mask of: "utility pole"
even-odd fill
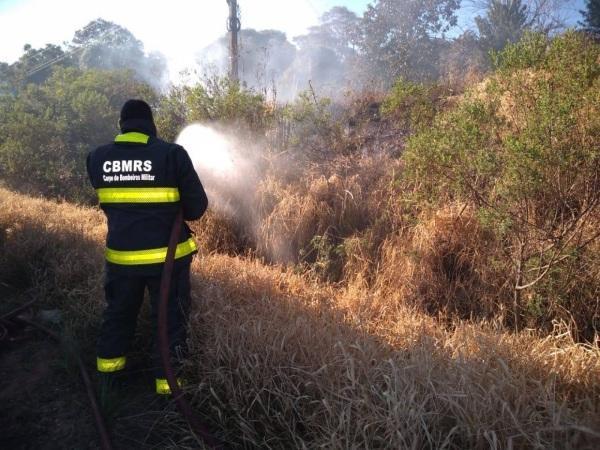
[[[241,29],[241,22],[239,18],[239,9],[237,0],[227,0],[229,7],[229,17],[227,25],[228,32],[230,33],[230,79],[235,82],[239,82],[239,33]]]

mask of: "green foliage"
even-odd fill
[[[311,240],[307,248],[300,250],[300,256],[302,260],[302,266],[311,271],[318,277],[323,280],[330,281],[338,281],[342,275],[344,256],[345,258],[345,248],[343,244],[336,243],[337,240],[328,232],[323,235],[315,235]]]
[[[251,90],[247,90],[226,78],[215,77],[205,80],[204,83],[193,86],[185,86],[174,88],[162,99],[158,107],[156,120],[160,135],[167,139],[174,139],[185,124],[194,122],[207,123],[217,123],[230,127],[234,127],[239,133],[248,132],[262,133],[272,120],[272,109],[265,101],[263,96]]]
[[[161,54],[155,53],[145,54],[143,44],[128,30],[114,23],[101,19],[96,19],[76,32],[71,42],[60,45],[49,44],[37,49],[26,43],[22,56],[13,64],[0,63],[0,92],[15,93],[29,83],[42,84],[51,76],[55,67],[76,67],[83,70],[93,69],[104,70],[133,70],[136,78],[149,84],[158,89],[165,87],[167,74],[166,60]]]
[[[294,41],[304,50],[322,47],[326,47],[332,50],[337,60],[342,64],[351,60],[356,56],[356,52],[354,48],[359,38],[359,34],[360,20],[355,13],[344,7],[340,6],[336,6],[324,13],[321,18],[319,26],[314,26],[309,29],[308,34],[294,38]]]
[[[595,31],[600,32],[600,0],[586,0],[585,10],[580,12],[583,16],[584,20],[582,24],[590,29]]]
[[[144,98],[151,102],[155,102],[155,94],[148,86],[135,81],[130,72],[82,71],[72,68],[57,68],[49,79],[41,85],[29,84],[15,95],[0,97],[0,175],[11,187],[51,196],[81,201],[91,198],[91,191],[88,185],[85,163],[86,154],[95,147],[110,141],[118,132],[117,121],[122,104],[130,97]]]
[[[467,94],[457,109],[440,115],[432,128],[423,130],[411,139],[404,157],[409,180],[429,199],[442,204],[450,199],[464,202],[473,207],[485,226],[495,233],[507,256],[506,267],[512,274],[516,302],[520,305],[522,295],[541,295],[556,308],[562,307],[567,298],[575,302],[589,268],[579,266],[588,247],[596,242],[598,237],[592,225],[599,215],[600,191],[597,181],[600,176],[600,88],[600,46],[575,33],[569,33],[546,43],[533,34],[498,55],[500,71],[484,86]],[[576,305],[569,305],[570,310],[577,310]]]
[[[80,69],[122,70],[127,69],[135,73],[136,78],[151,85],[156,89],[162,89],[166,83],[167,65],[164,56],[156,52],[145,55],[143,43],[139,40],[128,30],[112,22],[100,18],[92,21],[81,29],[76,31],[72,40],[68,47],[72,54],[72,58]]]
[[[250,90],[245,90],[237,83],[231,81],[227,78],[214,78],[207,80],[205,85],[197,85],[189,90],[187,104],[189,108],[188,117],[189,121],[217,121],[227,124],[244,125],[255,130],[264,129],[268,117],[266,104],[263,96]]]
[[[330,111],[331,100],[327,98],[318,98],[310,91],[306,91],[299,94],[296,101],[285,107],[283,111],[283,117],[287,118],[293,124],[295,129],[291,141],[292,145],[297,145],[311,133],[324,135],[328,133],[332,119]]]
[[[279,120],[284,125],[285,135],[279,145],[292,151],[294,155],[303,157],[313,161],[317,161],[323,158],[328,158],[337,153],[342,153],[348,149],[344,147],[342,133],[340,125],[334,118],[332,114],[332,101],[328,98],[318,98],[312,89],[299,94],[296,100],[279,111]]]
[[[546,60],[546,52],[549,45],[549,41],[548,37],[541,33],[526,32],[520,41],[506,46],[502,51],[492,51],[491,56],[494,67],[498,70],[507,71],[537,67]]]
[[[69,67],[73,66],[73,60],[63,50],[60,46],[49,44],[42,48],[34,49],[31,45],[27,44],[23,48],[24,53],[16,62],[10,65],[4,63],[0,63],[0,78],[2,82],[0,85],[0,92],[13,93],[24,86],[28,83],[34,83],[39,84],[44,82],[51,76],[53,67],[58,66],[65,67]]]
[[[401,123],[401,126],[414,130],[431,124],[440,107],[440,100],[448,94],[448,91],[437,85],[432,84],[418,83],[399,78],[395,83],[382,105],[382,110],[383,114],[393,117]]]
[[[459,7],[460,2],[456,0],[433,0],[425,2],[418,0],[378,0],[368,6],[362,21],[358,45],[364,57],[361,63],[368,72],[367,78],[379,80],[387,84],[401,76],[411,80],[436,79],[439,67],[436,62],[439,58],[440,42],[432,37],[445,33],[452,26],[456,24],[456,11]]]
[[[493,50],[497,51],[503,49],[507,44],[515,42],[520,39],[527,27],[527,6],[523,4],[522,0],[490,0],[485,17],[476,17],[475,20],[479,33],[481,46],[486,50]]]

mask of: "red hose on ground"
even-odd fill
[[[158,327],[159,349],[165,375],[169,386],[178,408],[183,417],[186,419],[192,430],[209,448],[221,448],[219,442],[211,435],[207,429],[198,419],[193,412],[177,382],[175,374],[171,364],[169,339],[168,338],[168,303],[176,250],[183,224],[183,214],[180,209],[175,219],[171,233],[165,262],[161,278],[158,318]]]

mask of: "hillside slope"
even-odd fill
[[[531,332],[511,334],[490,323],[473,324],[456,320],[445,328],[427,315],[355,287],[338,288],[295,275],[288,269],[238,257],[214,254],[202,255],[193,262],[193,310],[191,318],[191,355],[187,368],[196,407],[227,442],[236,447],[406,448],[597,448],[600,444],[600,348],[574,343],[558,323],[552,336],[542,338]],[[94,339],[102,304],[102,253],[105,221],[98,210],[26,197],[0,188],[0,280],[39,298],[43,306],[61,308],[71,333],[86,342]],[[93,354],[87,358],[92,367]]]

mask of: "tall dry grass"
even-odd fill
[[[265,151],[265,162],[257,172],[256,181],[248,184],[239,198],[233,197],[227,213],[216,213],[196,227],[204,245],[217,253],[253,255],[268,263],[283,264],[323,281],[362,287],[451,322],[453,318],[496,320],[509,329],[535,328],[550,333],[556,321],[568,322],[575,339],[586,343],[600,340],[600,198],[598,186],[597,117],[594,107],[598,104],[597,47],[571,32],[550,42],[544,37],[526,38],[520,51],[506,50],[505,64],[524,64],[520,56],[536,54],[542,59],[528,68],[500,69],[462,95],[449,97],[448,89],[399,80],[384,100],[368,94],[343,107],[348,121],[335,123],[335,139],[324,139],[315,127],[304,130],[323,150],[316,156],[308,144],[282,153]]]
[[[436,320],[380,287],[368,290],[361,282],[341,285],[323,283],[280,266],[265,266],[257,260],[212,253],[201,256],[194,263],[194,306],[191,318],[191,356],[187,364],[195,406],[232,447],[283,448],[597,448],[600,444],[600,348],[574,343],[564,325],[557,324],[554,332],[544,338],[533,331],[508,333],[496,323],[454,320],[444,328]],[[81,332],[94,332],[102,303],[101,282],[104,220],[97,210],[29,198],[2,189],[0,204],[0,266],[3,282],[31,289],[31,295],[43,296],[74,319]],[[467,240],[454,264],[465,273],[454,282],[457,290],[474,282],[463,267],[477,260]],[[416,241],[417,248],[440,248],[432,231]],[[466,234],[478,236],[465,215],[463,225]],[[408,275],[396,275],[402,280],[415,278],[407,268]],[[430,266],[438,265],[432,252]],[[446,223],[444,216],[431,218]],[[460,245],[450,239],[446,245]]]
[[[531,327],[551,333],[555,320],[568,322],[575,338],[582,341],[593,341],[598,338],[598,322],[600,314],[598,241],[589,245],[587,250],[564,261],[550,275],[555,285],[552,296],[540,294],[535,286],[523,292],[526,308],[514,302],[514,260],[506,251],[507,241],[498,231],[485,225],[480,211],[472,205],[455,199],[440,205],[431,205],[421,198],[422,192],[405,181],[402,161],[385,155],[367,155],[350,158],[340,157],[329,162],[303,168],[294,176],[279,174],[277,168],[285,162],[276,162],[264,173],[253,194],[229,205],[229,212],[215,211],[193,227],[205,248],[214,253],[250,255],[271,264],[281,264],[319,279],[348,287],[357,285],[446,320],[454,318],[497,320],[509,329]],[[591,228],[588,235],[594,235],[594,221],[590,221]]]
[[[415,226],[403,234],[386,240],[382,249],[382,259],[386,261],[376,277],[376,288],[389,298],[418,306],[432,315],[443,316],[457,316],[464,319],[475,318],[495,319],[505,324],[510,308],[511,293],[506,281],[506,262],[496,256],[501,254],[495,235],[482,228],[471,208],[463,204],[450,204],[443,208],[421,213]],[[489,264],[496,258],[496,265]]]

